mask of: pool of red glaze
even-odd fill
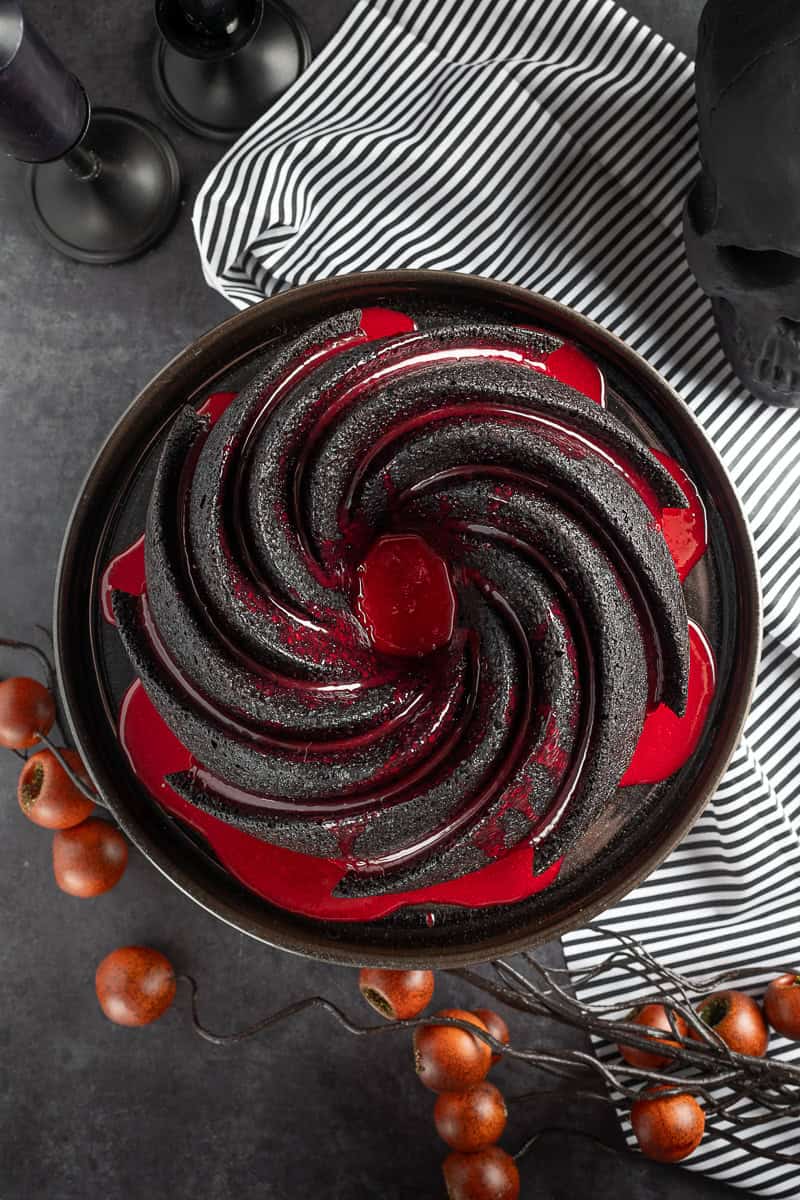
[[[359,567],[356,610],[375,650],[379,653],[412,657],[425,655],[448,643],[453,633],[456,610],[456,599],[447,564],[418,534],[389,534],[378,538]]]

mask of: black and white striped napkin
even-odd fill
[[[307,74],[224,156],[197,199],[194,221],[207,281],[239,308],[306,281],[356,270],[426,267],[475,273],[521,284],[572,306],[617,333],[666,377],[705,426],[738,486],[751,521],[761,565],[765,598],[765,642],[758,687],[744,739],[716,796],[690,835],[650,879],[606,915],[605,923],[636,934],[658,958],[687,973],[705,974],[737,964],[795,962],[800,954],[800,925],[794,901],[800,872],[800,557],[795,549],[800,531],[800,413],[769,407],[751,398],[723,359],[708,305],[688,270],[681,237],[681,205],[697,166],[692,66],[684,56],[609,0],[362,0]],[[686,1165],[765,1196],[790,1196],[800,1189],[797,1169],[774,1165],[718,1138],[709,1138]],[[604,953],[598,936],[583,930],[563,939],[569,965],[586,965]],[[784,1119],[760,1132],[761,1145],[800,1150],[800,1132]],[[613,982],[592,994],[597,999],[614,996]],[[798,1053],[773,1036],[774,1052]]]

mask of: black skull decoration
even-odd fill
[[[773,403],[800,407],[800,2],[796,0],[709,0],[701,17],[698,37],[696,83],[702,171],[688,198],[684,216],[684,231],[689,262],[697,279],[711,299],[722,346],[738,377],[755,396]]]

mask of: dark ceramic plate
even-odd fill
[[[737,497],[719,459],[682,401],[652,369],[615,337],[564,307],[515,287],[468,276],[412,271],[354,275],[303,287],[245,311],[205,335],[164,368],[133,403],[108,438],[90,472],[73,513],[63,545],[55,599],[56,654],[61,690],[76,742],[96,784],[126,834],[173,883],[214,914],[257,939],[310,956],[352,964],[457,966],[526,948],[585,923],[644,879],[683,837],[709,800],[736,746],[749,705],[759,655],[760,597],[753,547]],[[550,329],[587,349],[604,370],[609,388],[609,408],[638,430],[648,443],[677,457],[698,486],[708,511],[711,548],[685,584],[687,607],[707,632],[717,657],[719,685],[701,744],[689,764],[658,786],[621,789],[592,828],[569,853],[555,886],[523,902],[477,910],[438,906],[435,926],[427,927],[424,910],[409,908],[372,923],[323,922],[287,913],[250,893],[225,872],[199,839],[162,811],[132,774],[116,736],[116,712],[132,674],[115,632],[101,619],[97,590],[103,566],[141,533],[149,487],[162,439],[176,410],[187,401],[201,403],[213,390],[236,390],[253,373],[269,341],[344,308],[378,304],[401,307],[414,301],[486,305],[502,316]]]

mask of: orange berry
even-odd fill
[[[800,976],[790,973],[778,977],[769,984],[764,1001],[764,1008],[767,1019],[776,1031],[788,1037],[796,1039],[800,1038]]]
[[[19,776],[17,795],[21,811],[34,823],[47,829],[67,829],[85,820],[93,812],[94,805],[74,784],[51,750],[45,749],[34,754],[25,763]],[[60,748],[60,752],[75,773],[89,785],[90,781],[76,752],[68,748]]]
[[[441,1138],[455,1150],[462,1152],[472,1152],[497,1142],[502,1135],[507,1119],[507,1109],[501,1092],[491,1083],[486,1080],[463,1092],[443,1092],[437,1098],[434,1109],[434,1123]]]
[[[642,1151],[645,1155],[659,1162],[677,1162],[689,1156],[701,1142],[705,1126],[705,1114],[693,1096],[687,1094],[659,1097],[653,1093],[668,1090],[668,1084],[649,1089],[640,1099],[634,1102],[631,1111],[631,1119],[633,1130]]]
[[[507,1046],[510,1040],[510,1032],[505,1020],[495,1011],[481,1008],[474,1010],[475,1015],[485,1024],[488,1031],[496,1040]],[[492,1052],[491,1061],[494,1066],[503,1056],[500,1052]]]
[[[470,1154],[455,1152],[448,1155],[443,1164],[443,1172],[449,1200],[517,1200],[520,1192],[519,1172],[513,1158],[498,1146],[490,1146]]]
[[[48,734],[55,720],[55,705],[51,693],[37,680],[26,677],[13,677],[0,682],[0,747],[22,750],[32,747],[39,739],[40,734]]]
[[[618,1049],[622,1057],[632,1066],[657,1070],[667,1065],[674,1057],[666,1053],[653,1053],[631,1046],[620,1044]],[[659,1004],[648,1004],[634,1011],[627,1019],[630,1022],[649,1028],[671,1032],[671,1026],[666,1008]],[[672,1015],[677,1030],[681,1037],[687,1037],[688,1025],[684,1018],[673,1010]],[[678,1046],[678,1042],[673,1039],[663,1041],[655,1038],[647,1038],[656,1047]]]
[[[758,1003],[749,995],[740,991],[728,990],[711,994],[695,1007],[702,1021],[716,1032],[733,1051],[755,1057],[762,1057],[766,1053],[769,1037],[768,1028]],[[701,1040],[699,1035],[693,1029],[690,1035],[696,1040]]]
[[[487,1043],[463,1029],[445,1026],[422,1026],[414,1031],[414,1054],[416,1071],[422,1083],[435,1092],[463,1091],[484,1080],[491,1064],[491,1050]],[[486,1026],[472,1013],[455,1009],[444,1009],[434,1015],[438,1017],[460,1019],[486,1032]]]
[[[380,1014],[390,1020],[414,1019],[426,1008],[432,997],[434,989],[434,973],[428,970],[393,970],[365,968],[359,972],[359,988],[364,999]]]
[[[128,857],[128,846],[122,834],[108,822],[99,818],[89,818],[78,826],[58,831],[53,837],[53,868],[57,885],[66,893],[81,898],[91,898],[110,890],[119,882],[126,868]]]
[[[117,1024],[132,1027],[142,1026],[157,1020],[172,1004],[176,989],[175,975],[169,960],[161,953],[149,947],[129,946],[113,950],[98,966],[95,980],[97,996],[102,1010],[108,1019]]]

